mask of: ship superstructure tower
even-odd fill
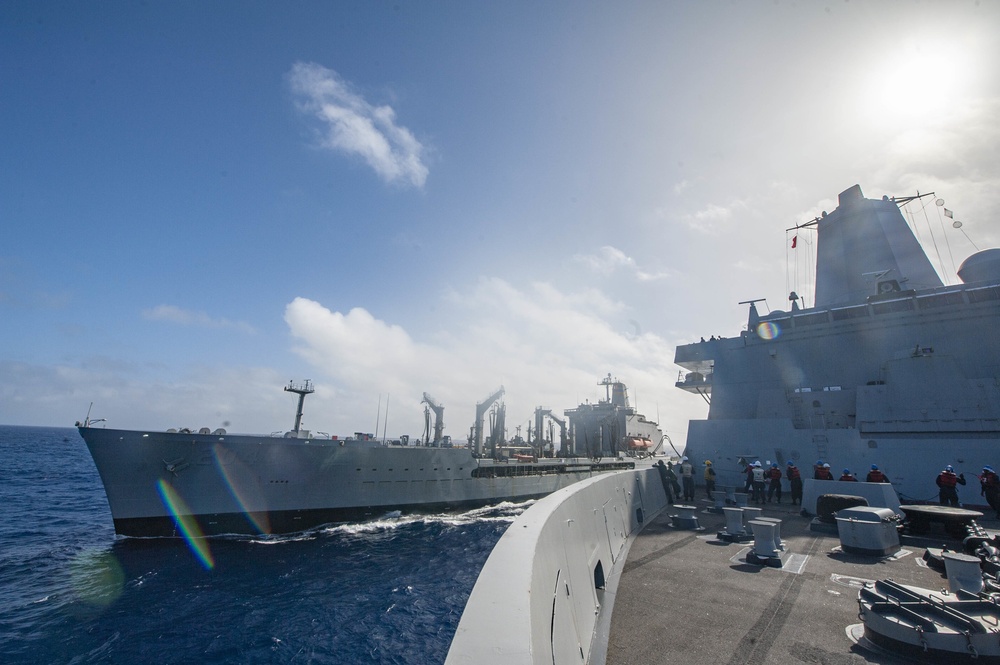
[[[858,472],[877,464],[886,471],[903,498],[924,499],[935,496],[934,476],[948,463],[971,472],[1000,460],[1000,310],[1000,250],[986,250],[969,257],[958,272],[963,284],[944,287],[897,206],[912,199],[866,199],[856,185],[840,195],[838,209],[806,224],[818,228],[815,306],[800,309],[794,299],[792,309],[760,315],[752,302],[747,328],[737,336],[678,346],[674,360],[687,371],[676,386],[710,400],[708,419],[690,422],[686,453],[694,460],[712,459],[721,484],[737,484],[746,461],[794,461],[807,470],[818,459]]]
[[[564,412],[569,420],[569,439],[573,454],[587,455],[592,457],[613,456],[626,449],[626,440],[632,437],[650,441],[650,452],[662,443],[663,436],[657,423],[648,420],[631,406],[626,385],[609,374],[597,384],[605,387],[605,399],[595,403],[584,403],[573,409],[568,409]]]

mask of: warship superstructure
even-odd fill
[[[634,468],[634,457],[651,450],[637,450],[628,443],[625,431],[612,428],[608,419],[601,422],[616,438],[591,441],[578,456],[574,440],[565,436],[562,450],[546,458],[540,429],[536,445],[520,449],[528,454],[504,455],[502,417],[490,436],[484,437],[483,419],[488,409],[502,394],[502,388],[478,405],[473,439],[468,447],[455,447],[443,432],[443,407],[424,392],[424,401],[435,416],[433,440],[429,435],[413,446],[409,441],[383,442],[374,436],[358,433],[346,440],[301,429],[304,397],[314,391],[310,382],[289,385],[284,389],[299,396],[294,429],[276,436],[231,434],[221,429],[151,431],[107,429],[87,420],[76,424],[90,451],[103,482],[117,533],[128,536],[200,537],[209,535],[294,533],[329,523],[369,519],[394,511],[427,512],[470,508],[504,501],[537,498],[602,472]],[[604,405],[603,416],[641,417],[625,404]],[[654,437],[655,424],[642,418],[644,436]]]
[[[886,473],[903,501],[936,500],[935,478],[946,464],[973,476],[959,491],[962,502],[983,504],[975,477],[984,466],[1000,462],[1000,249],[982,250],[968,257],[957,271],[962,284],[944,286],[898,207],[918,197],[866,199],[857,185],[840,194],[837,209],[810,222],[817,230],[815,306],[801,309],[793,291],[790,311],[772,311],[762,316],[750,300],[747,328],[736,336],[677,346],[674,362],[686,369],[676,387],[701,395],[710,403],[707,420],[691,420],[685,453],[693,460],[712,460],[720,484],[742,485],[746,461],[775,461],[783,468],[790,459],[807,475],[817,460],[853,470],[862,480],[873,463]]]

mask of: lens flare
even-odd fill
[[[69,572],[72,586],[77,598],[90,607],[99,608],[106,608],[121,595],[124,586],[125,574],[118,560],[110,552],[84,551],[77,555],[70,564]]]
[[[207,541],[189,508],[174,488],[166,480],[158,479],[158,488],[162,501],[174,520],[176,525],[192,552],[205,569],[211,570],[215,564]]]
[[[761,322],[757,327],[756,331],[758,336],[762,339],[767,340],[772,340],[776,339],[780,336],[781,332],[780,326],[774,322]]]
[[[257,486],[256,476],[243,465],[235,454],[220,443],[216,443],[213,448],[216,465],[233,497],[239,505],[241,511],[258,533],[267,534],[271,532],[268,513],[265,506],[253,505],[253,498],[257,498],[257,503],[261,503],[262,494]]]

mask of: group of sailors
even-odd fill
[[[679,470],[683,486],[678,481],[678,477],[672,460],[665,463],[661,460],[656,464],[667,496],[668,503],[673,504],[677,500],[694,501],[694,468],[687,456],[683,456],[679,465]],[[705,476],[709,497],[711,497],[711,491],[714,487],[714,470],[711,475],[711,482],[709,486],[709,476],[707,472]]]
[[[939,489],[939,503],[943,506],[960,507],[957,490],[957,485],[967,485],[964,473],[956,474],[953,465],[947,465],[936,478],[936,483]],[[985,465],[978,477],[981,490],[980,494],[985,498],[992,509],[997,513],[997,517],[1000,518],[1000,478],[990,465]]]
[[[814,466],[814,479],[819,480],[835,480],[831,469],[831,465],[819,459]],[[879,468],[877,464],[872,464],[864,482],[885,483],[890,483],[889,479]],[[849,468],[844,468],[841,476],[835,479],[841,481],[855,482],[859,479],[853,474]]]
[[[744,490],[749,496],[749,502],[761,504],[775,501],[780,505],[782,496],[782,480],[783,476],[788,480],[790,485],[792,505],[801,505],[802,495],[802,480],[801,473],[792,461],[788,462],[784,474],[776,462],[768,462],[769,466],[765,468],[758,460],[748,464],[746,470],[746,481]]]
[[[792,505],[801,505],[803,486],[801,472],[793,461],[788,461],[784,473],[776,462],[769,462],[767,468],[758,461],[747,463],[744,492],[748,493],[750,502],[761,504],[775,502],[781,504],[783,476],[789,482]],[[694,501],[694,466],[685,455],[680,462],[680,475],[683,485],[678,484],[673,464],[669,463],[661,470],[671,503],[675,497],[690,501]],[[939,488],[939,501],[942,506],[959,506],[957,485],[966,485],[964,473],[956,474],[952,465],[947,465],[937,477],[936,483]],[[978,477],[982,494],[1000,519],[1000,476],[987,464]],[[819,459],[813,467],[813,479],[818,480],[835,480],[855,482],[859,479],[846,467],[839,478],[834,477],[829,463]],[[704,477],[707,493],[710,499],[715,488],[716,474],[709,459],[704,464]],[[865,478],[866,483],[890,483],[889,479],[876,464],[872,464]]]
[[[744,490],[749,496],[749,501],[758,504],[769,503],[773,500],[780,504],[782,495],[782,476],[788,480],[791,492],[791,505],[801,505],[802,497],[802,473],[793,461],[788,461],[783,474],[777,463],[772,462],[766,467],[757,461],[746,464],[746,481]],[[857,477],[846,467],[839,479],[834,477],[829,463],[818,460],[813,469],[813,479],[821,480],[858,481]],[[888,477],[873,463],[864,482],[889,483]],[[711,461],[706,461],[706,465],[710,465]]]

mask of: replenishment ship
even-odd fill
[[[747,461],[795,462],[807,474],[820,459],[838,471],[849,467],[862,481],[873,463],[886,473],[904,502],[936,498],[935,476],[947,465],[974,476],[1000,459],[1000,249],[981,250],[968,257],[957,271],[961,284],[944,285],[900,211],[900,206],[923,197],[866,199],[857,185],[840,194],[837,209],[795,229],[816,228],[817,245],[814,307],[801,308],[796,293],[790,294],[791,310],[759,314],[755,301],[749,301],[748,328],[731,338],[715,338],[677,347],[674,361],[686,370],[675,386],[703,396],[709,403],[708,419],[690,421],[686,453],[693,460],[711,460],[721,484],[740,485]],[[963,502],[983,504],[975,477],[958,491]]]
[[[504,437],[503,387],[478,404],[468,447],[454,446],[443,432],[443,407],[424,392],[428,425],[425,436],[413,445],[405,438],[391,443],[361,432],[345,438],[310,432],[301,427],[304,398],[315,390],[310,382],[286,385],[285,390],[299,396],[294,428],[281,435],[231,434],[222,429],[123,430],[98,427],[89,418],[76,426],[88,447],[103,482],[117,533],[126,536],[187,538],[226,534],[265,534],[294,533],[330,523],[371,519],[393,511],[426,512],[465,509],[510,500],[521,501],[540,497],[601,472],[635,468],[635,459],[655,452],[664,439],[657,424],[641,416],[629,404],[625,385],[609,377],[599,384],[607,386],[608,398],[566,412],[570,424],[547,409],[536,409],[533,441],[510,447]],[[560,426],[560,441],[545,437],[545,419]],[[430,413],[435,417],[431,438]]]

